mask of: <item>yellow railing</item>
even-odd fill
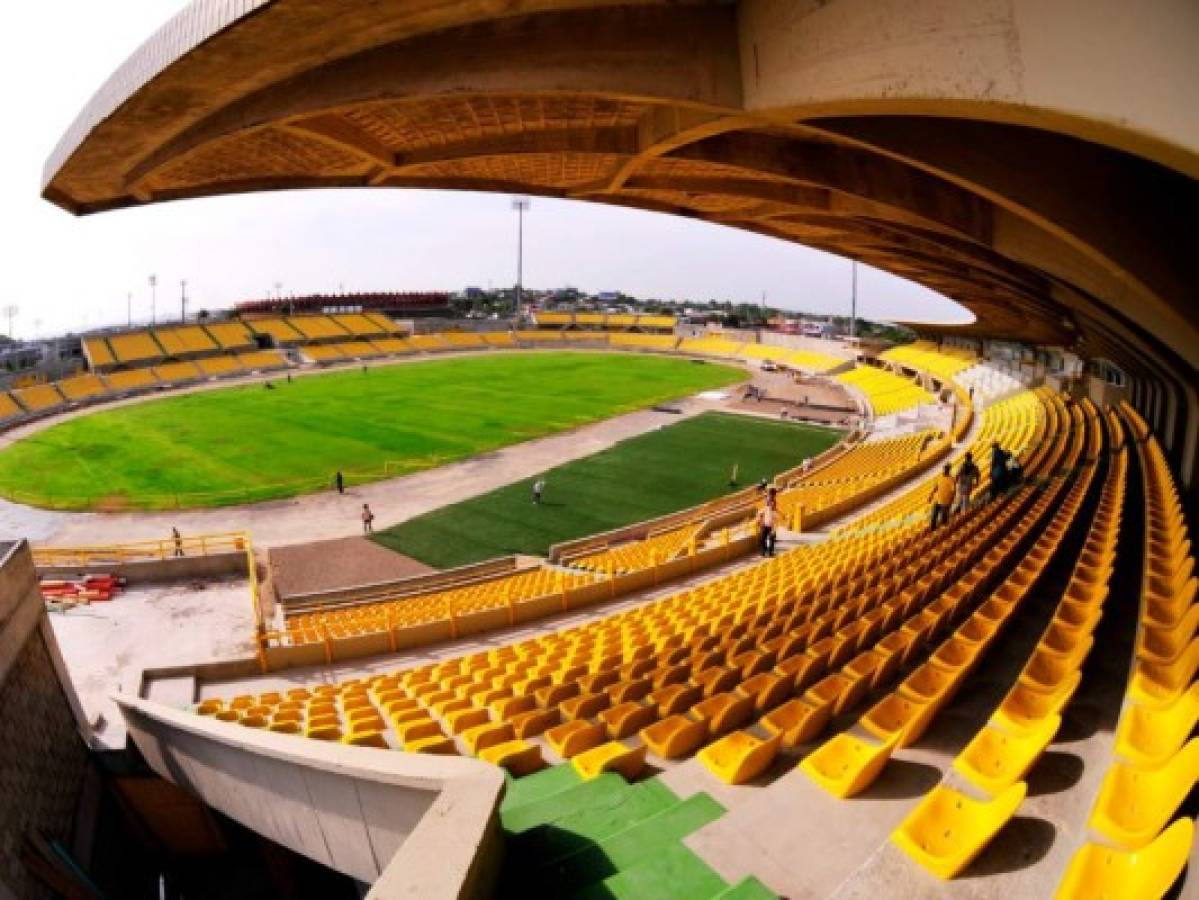
[[[172,537],[159,539],[100,546],[36,548],[32,550],[35,565],[42,567],[85,566],[101,564],[164,560],[182,556],[203,556],[232,552],[252,552],[249,536],[242,531],[194,536],[182,536],[177,540]]]

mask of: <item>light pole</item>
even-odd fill
[[[531,208],[531,200],[527,197],[517,197],[512,199],[512,208],[518,212],[518,242],[517,265],[517,279],[516,284],[514,317],[519,318],[523,292],[523,214]]]
[[[850,338],[856,337],[856,313],[857,291],[857,259],[851,261],[851,307]]]
[[[18,306],[10,304],[4,307],[4,313],[7,317],[8,321],[8,336],[10,340],[13,338],[13,320],[20,310]]]
[[[132,291],[127,292],[127,324],[130,329],[132,325]]]
[[[152,299],[151,324],[156,325],[156,295],[157,277],[155,274],[151,274],[148,279],[152,294]]]
[[[187,301],[186,292],[187,280],[183,279],[180,283],[181,289],[181,324],[186,324],[186,313]]]

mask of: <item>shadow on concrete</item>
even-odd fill
[[[1027,776],[1028,796],[1032,797],[1059,793],[1073,787],[1081,780],[1084,770],[1084,761],[1079,755],[1057,751],[1047,751],[1041,756]]]
[[[941,772],[937,767],[915,761],[892,758],[879,778],[866,790],[860,795],[863,799],[874,800],[907,800],[922,797],[941,781]]]
[[[1000,832],[978,858],[963,873],[963,878],[980,878],[1019,871],[1035,864],[1045,857],[1051,848],[1056,834],[1056,828],[1051,822],[1038,817],[1016,816]]]

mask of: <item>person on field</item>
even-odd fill
[[[954,514],[965,512],[970,506],[971,496],[981,477],[981,473],[973,460],[971,452],[966,452],[962,463],[958,471],[956,482],[956,495],[953,510]]]
[[[335,485],[336,489],[339,494],[344,494],[344,479],[343,474],[339,469],[335,474]]]
[[[180,533],[176,527],[172,527],[172,536],[174,544],[174,556],[177,558],[184,556],[183,541]]]
[[[538,478],[534,483],[532,488],[533,502],[536,505],[541,505],[542,497],[546,485],[545,478]]]
[[[364,533],[369,534],[373,533],[373,521],[375,517],[368,504],[364,502],[362,509],[361,517]]]
[[[942,472],[934,481],[929,500],[932,502],[930,530],[935,530],[939,524],[948,523],[952,504],[955,497],[956,483],[952,474],[951,465],[947,463],[943,468]]]
[[[1007,466],[1008,454],[997,441],[992,441],[990,456],[990,483],[989,487],[990,499],[994,500],[1000,496],[1006,488],[1007,478]]]

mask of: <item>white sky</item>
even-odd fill
[[[0,156],[0,306],[18,305],[14,334],[28,337],[125,321],[127,293],[132,292],[134,320],[150,318],[149,273],[158,274],[158,313],[177,316],[180,279],[188,279],[189,309],[215,309],[265,294],[279,281],[285,294],[345,290],[459,289],[465,286],[509,285],[515,282],[515,215],[506,196],[454,192],[371,190],[281,192],[179,202],[76,218],[40,199],[38,192],[44,159],[97,87],[152,31],[184,5],[176,0],[61,0],[14,4],[0,33],[0,92],[6,126]],[[848,312],[850,262],[808,248],[693,220],[589,204],[536,198],[526,219],[525,285],[538,288],[572,285],[588,291],[612,290],[671,299],[758,301],[764,290],[771,305],[820,312]],[[935,321],[970,320],[962,307],[916,285],[864,267],[859,276],[859,313],[867,317]]]

